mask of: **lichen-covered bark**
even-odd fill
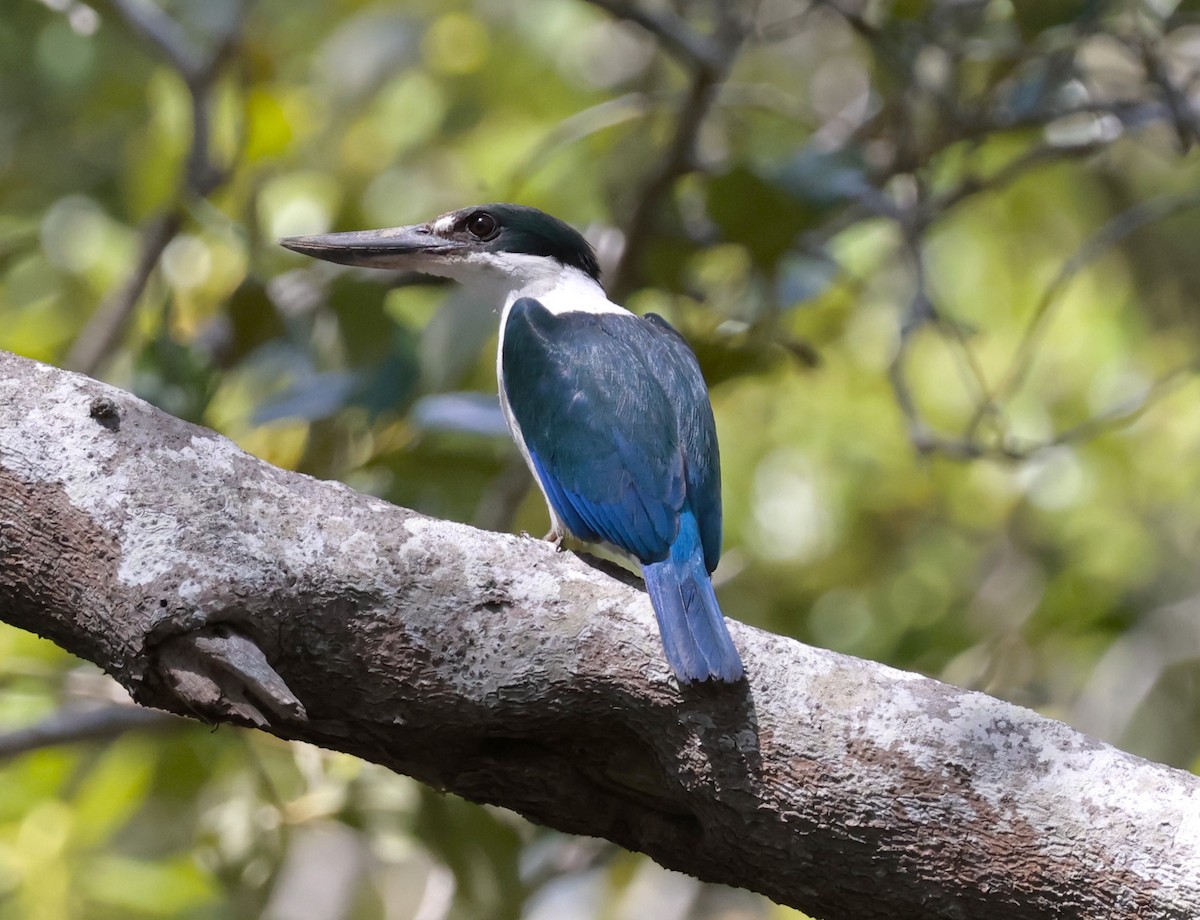
[[[1137,759],[1022,708],[732,623],[750,678],[742,687],[679,689],[665,665],[649,605],[640,591],[540,542],[439,521],[260,462],[211,432],[177,421],[120,390],[0,353],[0,618],[41,634],[105,668],[149,706],[244,723],[362,756],[477,801],[501,804],[556,828],[610,839],[698,877],[751,888],[822,918],[1200,918],[1200,777]]]

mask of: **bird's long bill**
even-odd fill
[[[343,232],[309,236],[290,237],[279,240],[280,245],[295,252],[336,263],[353,266],[402,269],[412,267],[423,255],[448,252],[460,247],[460,243],[437,236],[421,225],[376,230]]]

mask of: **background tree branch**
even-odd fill
[[[36,725],[0,736],[0,761],[43,747],[101,739],[110,740],[126,732],[168,729],[184,723],[163,712],[127,704],[110,704],[97,707],[63,708]]]
[[[94,373],[119,342],[163,254],[183,226],[188,207],[196,200],[209,197],[228,179],[233,164],[218,164],[212,143],[213,96],[217,80],[229,61],[240,33],[249,1],[235,3],[220,33],[213,39],[211,50],[201,49],[173,19],[156,5],[128,0],[107,0],[133,32],[154,48],[172,67],[187,86],[190,101],[192,132],[185,164],[180,175],[175,200],[161,212],[149,218],[142,227],[139,255],[127,279],[100,303],[75,340],[63,363],[84,373]]]
[[[177,420],[112,387],[10,355],[0,355],[0,615],[100,665],[147,705],[209,720],[261,725],[274,734],[356,754],[479,802],[499,804],[564,831],[607,838],[698,877],[748,887],[825,918],[1033,917],[1188,918],[1200,912],[1200,778],[1119,752],[1056,722],[985,696],[733,624],[751,678],[745,687],[678,690],[663,661],[649,605],[639,590],[541,542],[439,521],[258,461],[216,434]]]

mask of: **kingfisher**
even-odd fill
[[[343,265],[413,271],[456,280],[497,306],[500,312],[497,363],[499,401],[510,432],[548,506],[552,529],[547,536],[558,548],[566,535],[616,548],[639,563],[669,663],[680,684],[710,681],[733,683],[743,679],[743,666],[716,599],[711,578],[721,552],[722,514],[718,444],[708,392],[695,355],[681,335],[660,315],[639,316],[608,300],[595,254],[587,240],[566,222],[529,206],[497,202],[455,210],[418,226],[284,238],[280,245],[296,252]]]

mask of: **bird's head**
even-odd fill
[[[566,273],[579,272],[599,284],[599,266],[591,246],[582,235],[566,223],[533,207],[496,202],[452,211],[424,224],[386,229],[283,238],[279,244],[298,253],[345,265],[414,271],[482,285],[526,288],[541,281],[551,283]]]

